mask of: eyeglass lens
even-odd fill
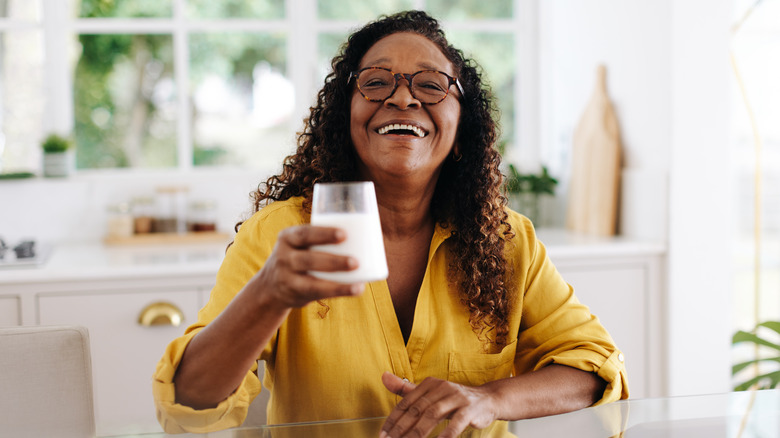
[[[412,75],[410,86],[411,94],[421,102],[431,104],[440,102],[447,96],[450,84],[450,79],[442,73],[434,71],[422,71]],[[383,101],[392,95],[397,86],[396,82],[397,78],[393,73],[387,70],[375,68],[370,68],[359,72],[357,84],[360,92],[367,98],[373,101]]]

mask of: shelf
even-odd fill
[[[220,232],[190,232],[186,233],[158,233],[140,234],[127,237],[106,237],[103,242],[107,245],[158,245],[177,244],[200,243],[228,243],[232,237],[229,234]]]

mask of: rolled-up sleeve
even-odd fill
[[[548,257],[544,245],[532,237],[527,248],[531,261],[526,257],[523,270],[524,290],[520,302],[522,313],[515,364],[515,375],[540,369],[552,363],[568,366],[596,374],[608,384],[597,405],[627,398],[629,394],[623,353],[618,349],[609,333],[587,307],[578,301],[571,286],[565,282]]]
[[[188,343],[197,332],[196,330],[188,333],[169,344],[162,358],[158,363],[153,379],[153,392],[158,420],[164,431],[168,433],[202,433],[240,426],[246,417],[251,401],[261,392],[261,386],[256,374],[257,368],[256,363],[247,374],[238,389],[214,408],[199,410],[177,403],[175,399],[175,388],[173,380],[179,362]]]

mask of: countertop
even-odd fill
[[[41,251],[46,254],[41,264],[26,266],[0,266],[0,284],[111,279],[126,277],[135,278],[147,278],[196,275],[203,276],[215,276],[225,253],[226,243],[207,243],[172,245],[118,246],[105,245],[101,242],[71,243],[50,246],[41,244]],[[536,232],[544,244],[552,261],[586,257],[614,257],[663,255],[666,249],[663,242],[640,240],[624,237],[602,237],[577,234],[557,229],[541,229]]]

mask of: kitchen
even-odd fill
[[[721,237],[736,219],[727,213],[738,210],[728,175],[733,174],[729,138],[732,112],[736,110],[732,97],[733,75],[729,65],[730,31],[737,7],[730,1],[657,2],[592,0],[581,2],[559,0],[544,2],[515,0],[516,20],[524,26],[521,56],[536,62],[518,64],[525,79],[519,85],[518,150],[512,154],[530,168],[543,163],[563,180],[552,210],[549,227],[539,231],[558,267],[597,285],[626,274],[625,285],[642,285],[642,298],[621,303],[645,311],[643,323],[652,343],[645,352],[648,361],[646,395],[677,395],[722,392],[730,390],[731,332],[733,289],[729,239]],[[206,298],[224,246],[230,239],[234,223],[249,213],[249,192],[279,166],[259,165],[251,169],[187,168],[177,170],[80,170],[63,179],[39,177],[0,181],[0,236],[10,245],[32,238],[45,256],[39,266],[0,269],[0,324],[23,325],[65,322],[56,318],[42,319],[59,307],[71,322],[73,309],[82,309],[85,321],[105,307],[132,307],[137,315],[147,303],[187,297],[181,307],[187,325]],[[596,66],[602,63],[608,67],[609,91],[617,110],[625,152],[620,237],[614,239],[572,238],[560,230],[565,209],[567,154],[572,130],[592,90]],[[156,193],[158,186],[186,187],[189,199],[217,200],[214,215],[218,235],[213,242],[185,243],[171,247],[103,244],[109,220],[108,206]],[[169,327],[154,335],[155,341],[141,339],[138,354],[153,358],[162,352],[144,350],[143,345],[158,345],[183,329]],[[46,132],[73,126],[71,113],[48,114],[41,128]],[[69,99],[60,79],[52,79],[50,101]],[[91,333],[94,343],[111,344],[111,339],[100,340],[101,333]],[[295,98],[306,100],[315,93],[310,90]],[[123,354],[115,350],[106,356],[120,359]],[[45,8],[60,8],[55,2],[44,2]],[[600,271],[582,259],[596,260]],[[126,370],[151,376],[151,371]],[[66,298],[74,298],[71,305],[60,302]],[[118,301],[122,293],[131,302]],[[122,424],[105,426],[113,431]]]

